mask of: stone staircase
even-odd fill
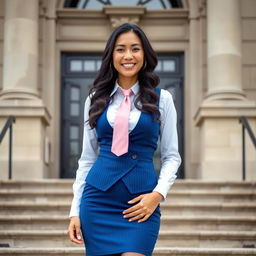
[[[204,255],[211,256],[256,255],[256,184],[252,182],[215,182],[192,180],[176,180],[165,202],[161,204],[162,219],[160,234],[154,253],[155,256],[173,256],[177,255],[188,256]],[[80,256],[84,255],[84,247],[71,243],[66,233],[69,222],[68,216],[72,197],[72,186],[73,180],[59,180],[47,179],[35,181],[0,181],[0,256],[12,255],[27,256],[75,255]]]

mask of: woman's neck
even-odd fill
[[[127,78],[129,77],[123,78],[119,77],[117,81],[120,86],[124,89],[130,89],[137,81],[137,76],[136,78],[132,77],[133,78]]]

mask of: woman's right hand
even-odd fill
[[[68,233],[70,240],[74,243],[79,244],[83,244],[82,236],[81,232],[80,223],[80,218],[77,216],[72,216],[70,220],[70,222],[67,233]]]

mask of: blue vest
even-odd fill
[[[86,178],[86,183],[87,183],[103,191],[107,190],[120,179],[122,179],[130,193],[140,193],[153,190],[157,184],[157,176],[153,162],[153,155],[157,147],[157,143],[160,132],[160,122],[154,121],[154,118],[152,114],[142,112],[138,121],[134,129],[129,134],[129,145],[128,152],[118,157],[111,152],[111,148],[113,132],[113,129],[109,123],[106,115],[108,107],[106,108],[97,120],[96,129],[97,136],[100,149],[98,157],[89,172]],[[158,99],[157,106],[159,106],[160,88],[155,88],[158,95]]]

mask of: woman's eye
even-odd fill
[[[116,51],[119,52],[123,52],[123,49],[121,48],[117,48]]]
[[[134,48],[134,49],[132,50],[136,52],[140,50],[140,48]]]

